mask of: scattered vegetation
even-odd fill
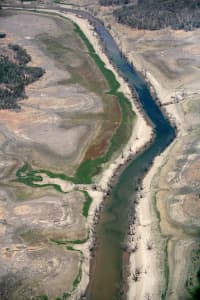
[[[139,281],[141,273],[141,272],[140,268],[138,268],[136,267],[134,271],[132,273],[132,280],[136,282]]]
[[[73,282],[73,289],[75,290],[80,282],[82,277],[82,266],[80,266],[79,271],[76,277]]]
[[[67,300],[71,294],[69,293],[65,293],[61,296],[63,297],[56,297],[55,300]],[[30,299],[37,300],[49,300],[48,296],[44,295],[40,295],[42,296],[38,296]]]
[[[20,107],[17,103],[18,100],[25,98],[25,86],[37,80],[44,74],[44,70],[39,67],[31,67],[26,65],[31,59],[31,58],[24,49],[19,46],[14,44],[9,44],[9,48],[15,52],[15,61],[11,61],[7,56],[0,56],[0,109],[20,109]]]
[[[138,29],[156,30],[169,27],[173,29],[183,29],[187,31],[196,28],[200,28],[200,0],[178,0],[180,1],[166,0],[161,1],[159,0],[139,0],[137,5],[125,6],[121,8],[114,11],[114,15],[116,19],[119,23],[125,24]]]
[[[16,44],[9,44],[8,47],[16,53],[15,59],[16,58],[19,64],[19,65],[23,65],[24,66],[29,62],[31,61],[31,56],[26,52],[27,51],[18,45]]]

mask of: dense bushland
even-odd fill
[[[44,73],[43,69],[39,67],[31,67],[26,65],[31,59],[31,58],[24,49],[19,46],[11,43],[8,47],[15,52],[15,61],[11,61],[9,57],[0,55],[0,109],[18,109],[21,107],[17,104],[17,100],[25,98],[25,86],[35,81],[41,77]]]
[[[176,1],[172,0],[139,0],[137,4],[129,6],[125,6],[114,11],[114,15],[116,19],[119,23],[125,24],[135,28],[141,29],[145,29],[154,30],[170,27],[173,29],[179,29],[190,30],[200,27],[200,0],[180,0]]]

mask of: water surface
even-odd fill
[[[105,47],[107,54],[111,61],[117,68],[122,75],[127,78],[130,86],[137,94],[140,102],[149,120],[154,124],[155,138],[152,144],[131,162],[129,166],[122,173],[112,191],[112,195],[106,202],[102,212],[100,222],[97,228],[97,238],[98,244],[96,256],[94,263],[94,270],[91,275],[91,279],[87,295],[87,300],[108,300],[121,299],[122,295],[120,293],[122,281],[122,273],[123,269],[122,258],[123,251],[122,246],[126,236],[128,227],[128,217],[130,204],[130,200],[134,197],[138,183],[138,179],[143,178],[147,170],[155,157],[161,153],[169,144],[175,136],[175,130],[169,122],[158,106],[150,93],[147,85],[143,79],[121,54],[115,42],[105,28],[100,22],[96,22],[95,27],[97,32],[101,38]]]

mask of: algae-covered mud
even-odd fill
[[[18,101],[20,111],[8,109],[0,111],[0,153],[1,159],[0,198],[0,238],[1,242],[0,259],[1,272],[0,277],[0,296],[1,300],[32,299],[61,299],[74,298],[83,276],[82,267],[89,258],[84,256],[84,251],[88,249],[88,244],[84,246],[90,236],[89,219],[89,210],[94,198],[98,200],[99,196],[93,185],[85,185],[95,182],[94,177],[102,171],[104,165],[117,157],[131,136],[136,117],[127,98],[119,89],[119,84],[112,72],[106,68],[79,27],[67,19],[28,12],[1,11],[0,20],[1,30],[7,34],[0,44],[1,55],[6,56],[9,43],[19,45],[31,57],[30,66],[42,68],[45,72],[41,78],[25,88],[26,98]],[[14,61],[14,55],[9,54],[9,59]]]

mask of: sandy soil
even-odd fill
[[[152,89],[157,95],[161,104],[170,118],[178,127],[178,135],[176,141],[160,156],[156,159],[151,169],[143,181],[143,189],[139,194],[139,203],[137,207],[137,223],[133,226],[134,236],[130,245],[134,250],[136,243],[138,249],[131,254],[130,273],[130,287],[128,295],[128,299],[160,299],[160,295],[166,293],[166,299],[184,299],[189,296],[188,291],[198,283],[194,279],[188,286],[189,270],[193,269],[190,278],[196,278],[197,268],[193,262],[193,251],[198,245],[195,235],[199,229],[198,181],[199,151],[199,133],[198,129],[199,123],[199,106],[200,96],[199,83],[200,73],[199,69],[200,59],[200,31],[196,30],[192,32],[174,31],[168,29],[160,31],[138,31],[115,23],[111,17],[104,14],[102,19],[111,26],[111,31],[119,46],[133,64],[143,75],[150,84]],[[133,278],[136,268],[140,269],[140,278],[136,283]],[[166,277],[165,272],[167,265],[169,269],[169,278]],[[147,246],[149,240],[152,246],[150,251]]]
[[[133,64],[144,76],[148,80],[170,118],[178,126],[178,135],[176,141],[163,153],[155,160],[153,166],[143,181],[142,190],[138,195],[139,201],[137,208],[137,223],[133,226],[134,238],[130,240],[130,248],[134,249],[137,243],[137,250],[131,254],[129,299],[160,299],[162,293],[168,299],[183,299],[188,296],[188,290],[186,290],[186,280],[192,279],[192,285],[187,287],[189,289],[196,283],[195,278],[198,265],[192,263],[194,252],[198,249],[195,235],[199,229],[199,207],[197,199],[199,194],[198,181],[198,168],[200,151],[199,142],[199,115],[200,111],[199,96],[200,31],[189,32],[165,30],[154,32],[134,30],[115,23],[106,8],[99,12],[107,25],[111,25],[111,31],[119,46]],[[139,116],[136,123],[137,133],[137,141],[135,130],[123,157],[118,158],[97,178],[98,186],[105,191],[107,185],[118,165],[124,162],[130,153],[130,146],[133,153],[149,139],[151,129],[147,128],[143,119]],[[96,51],[103,59],[108,67],[112,69],[98,42],[97,38],[93,30],[87,22],[72,15],[67,16],[77,22],[94,46]],[[78,293],[84,291],[89,279],[89,249],[90,241],[78,247],[84,251],[83,274]],[[88,226],[92,227],[95,209],[100,205],[104,194],[100,191],[92,191],[90,187],[81,187],[87,190],[94,199],[88,219]],[[131,98],[130,92],[122,79],[117,76],[125,93]],[[139,278],[137,282],[133,279],[136,268],[139,269]],[[169,278],[166,277],[166,266],[169,266]],[[68,188],[60,182],[64,190]],[[27,211],[23,206],[22,213]],[[6,213],[2,210],[2,214]]]
[[[108,68],[114,72],[123,92],[131,101],[133,109],[137,114],[136,124],[129,142],[124,149],[123,155],[110,162],[105,166],[105,170],[96,178],[97,186],[97,191],[93,191],[91,186],[74,186],[64,181],[43,176],[43,183],[50,183],[59,184],[64,192],[70,192],[64,197],[72,199],[67,203],[58,202],[56,198],[51,200],[40,196],[38,200],[34,198],[30,200],[29,188],[23,191],[16,185],[18,192],[17,198],[22,202],[13,207],[12,214],[7,216],[11,221],[19,236],[25,243],[44,242],[44,235],[47,239],[82,239],[89,228],[90,238],[87,243],[73,246],[74,248],[83,252],[82,265],[82,279],[77,290],[73,293],[72,298],[79,296],[86,288],[89,278],[89,262],[90,254],[89,249],[92,242],[92,231],[95,213],[103,199],[109,182],[117,168],[127,160],[129,156],[134,154],[150,140],[152,131],[135,105],[128,86],[118,75],[111,65],[103,52],[97,37],[88,22],[75,16],[68,14],[67,16],[77,23],[84,32]],[[21,32],[20,40],[15,40],[30,50],[33,62],[47,68],[47,73],[42,79],[40,83],[36,82],[28,88],[28,99],[22,103],[23,114],[16,117],[13,112],[0,113],[3,132],[18,142],[4,145],[4,152],[9,151],[14,155],[18,154],[25,155],[18,146],[22,142],[30,144],[33,139],[35,147],[31,152],[32,161],[38,166],[43,159],[50,165],[56,156],[63,156],[61,147],[68,148],[70,160],[73,160],[71,156],[81,139],[77,134],[69,134],[73,129],[61,126],[64,113],[60,114],[60,110],[67,110],[71,113],[77,112],[78,102],[72,102],[74,98],[79,99],[84,90],[79,87],[60,90],[59,96],[61,106],[56,106],[55,99],[54,83],[63,78],[63,70],[59,71],[57,66],[52,64],[51,60],[44,60],[44,56],[36,44],[33,52],[32,43],[33,36],[27,33],[28,29],[21,26]],[[88,97],[84,94],[79,110],[98,113],[102,110],[98,97],[90,93]],[[82,217],[81,209],[83,205],[83,198],[79,196],[77,200],[74,189],[87,190],[93,200],[87,220]],[[47,292],[51,299],[58,290],[63,291],[63,272],[60,285],[55,291],[48,287],[55,284],[50,279],[48,285],[38,285],[36,281],[32,288]],[[71,260],[70,266],[73,270],[68,281],[68,289],[72,284],[72,280],[77,272],[78,264],[77,252],[72,251],[67,254]],[[73,139],[73,147],[66,145],[61,130],[70,135],[69,139]],[[17,260],[19,263],[31,245],[19,252],[20,256]],[[18,23],[20,19],[20,14],[11,17],[13,24]],[[43,248],[34,249],[36,257],[41,250],[45,254],[47,243]],[[50,258],[56,249],[54,244],[46,255]],[[41,17],[35,16],[31,21],[29,26],[33,26],[32,22],[38,23]],[[4,31],[10,29],[9,17],[4,24]],[[59,272],[62,263],[55,262],[55,272]],[[76,127],[76,131],[81,135],[84,142],[88,144],[83,133]],[[48,27],[48,31],[54,25],[45,21],[43,25]],[[16,265],[21,275],[24,265]],[[22,222],[19,228],[16,222],[19,215]],[[3,237],[6,231],[5,224],[0,231]],[[46,256],[41,255],[41,260],[35,264],[42,264]],[[36,26],[34,34],[40,34],[40,27]],[[2,214],[6,215],[9,211],[3,206]],[[30,220],[30,229],[25,227],[26,221]],[[9,33],[14,41],[16,32]],[[47,160],[50,150],[55,153]],[[94,123],[90,121],[91,130],[94,131]],[[11,232],[11,237],[17,236],[15,231]],[[24,284],[29,286],[30,276]],[[12,246],[8,240],[9,250],[17,245]],[[7,283],[6,273],[2,284]],[[80,218],[74,219],[76,213],[80,214]],[[13,298],[14,292],[14,287],[10,289]],[[30,119],[33,120],[33,126],[29,125]],[[47,84],[50,79],[51,89]],[[87,137],[91,140],[90,136],[87,131]],[[10,259],[10,266],[14,263]],[[12,279],[12,274],[7,277]],[[44,154],[40,150],[44,148]],[[64,98],[69,95],[68,100]],[[28,257],[25,264],[28,264]],[[59,251],[63,251],[62,246]],[[65,257],[61,255],[61,260]],[[47,216],[42,215],[46,212]],[[48,270],[45,276],[48,276]],[[4,160],[4,168],[6,164]]]
[[[100,96],[78,83],[74,85],[57,85],[59,81],[70,79],[70,73],[56,65],[55,61],[44,53],[37,42],[37,36],[46,31],[50,31],[53,37],[59,36],[63,31],[63,27],[55,19],[35,15],[23,14],[12,14],[4,17],[1,23],[1,29],[7,32],[7,38],[3,41],[7,44],[11,42],[19,44],[26,49],[33,59],[30,65],[42,66],[46,72],[42,79],[29,86],[26,90],[28,98],[20,103],[22,110],[18,113],[14,111],[0,111],[0,140],[1,146],[0,151],[1,161],[0,206],[0,241],[1,245],[0,260],[1,269],[0,292],[0,299],[30,299],[30,295],[46,294],[52,300],[66,292],[73,290],[73,283],[79,271],[82,257],[79,251],[67,251],[66,246],[57,244],[51,240],[61,241],[83,240],[87,238],[88,230],[87,220],[83,215],[83,207],[86,199],[83,193],[75,190],[72,184],[62,181],[63,190],[66,194],[55,192],[53,188],[49,187],[34,190],[16,182],[15,170],[26,161],[32,161],[36,167],[62,171],[68,168],[73,171],[83,157],[88,145],[95,137],[101,125],[99,120],[95,120],[97,114],[101,114],[105,110]],[[58,179],[51,180],[43,175],[43,184],[61,184]],[[88,114],[87,118],[82,117]]]
[[[31,150],[27,159],[40,167],[56,169],[68,171],[72,173],[84,157],[85,153],[89,146],[96,136],[102,125],[98,118],[95,120],[96,115],[104,111],[102,100],[98,95],[78,83],[64,85],[57,83],[71,79],[71,75],[67,70],[62,68],[56,64],[56,60],[46,54],[41,44],[38,40],[41,34],[47,32],[51,32],[51,38],[57,38],[63,35],[63,24],[54,19],[35,15],[23,14],[18,14],[5,17],[2,26],[2,30],[7,32],[7,43],[17,43],[26,49],[32,58],[31,64],[45,68],[46,74],[38,81],[26,88],[28,98],[20,103],[23,113],[17,114],[11,111],[0,111],[1,124],[6,127],[10,134],[14,135],[16,140],[19,142],[18,149],[21,143],[21,155],[23,153],[24,143],[29,149],[28,143],[31,144]],[[91,118],[83,117],[84,114],[91,114]],[[80,57],[76,62],[78,65],[82,62]],[[73,26],[69,22],[68,26]]]
[[[120,90],[130,99],[132,99],[131,103],[134,111],[137,113],[137,120],[133,132],[132,136],[129,142],[126,146],[123,151],[123,157],[120,156],[111,163],[109,162],[104,171],[97,178],[97,185],[99,189],[105,191],[103,192],[99,191],[92,191],[90,187],[85,187],[85,188],[93,199],[94,200],[90,210],[88,221],[88,225],[91,231],[92,229],[94,220],[94,216],[96,209],[98,209],[100,204],[103,199],[103,196],[106,191],[108,184],[112,178],[117,168],[122,164],[128,159],[129,155],[134,155],[141,148],[151,139],[152,131],[151,127],[147,124],[140,112],[136,107],[129,88],[122,78],[118,75],[112,66],[104,53],[96,35],[91,26],[87,21],[71,14],[67,14],[67,16],[78,24],[93,45],[97,54],[100,56],[106,65],[106,67],[112,70],[121,85]],[[84,245],[81,246],[77,245],[76,248],[81,250],[84,252],[83,271],[83,276],[77,292],[80,296],[85,289],[88,283],[89,277],[89,262],[88,258],[90,257],[89,249],[92,241],[90,238],[90,241]],[[61,15],[66,16],[66,13]]]
[[[132,136],[129,142],[126,146],[123,151],[123,157],[119,157],[114,161],[103,171],[101,175],[97,177],[98,186],[101,190],[105,190],[108,188],[108,184],[112,178],[117,168],[126,161],[130,154],[133,155],[151,139],[152,129],[147,124],[143,117],[136,107],[133,100],[129,89],[126,83],[119,76],[110,64],[107,58],[103,52],[96,35],[93,30],[91,26],[87,21],[72,15],[68,14],[69,17],[78,24],[93,45],[97,54],[102,58],[107,68],[111,69],[116,76],[121,85],[120,90],[131,99],[132,99],[131,103],[134,111],[137,113],[137,119],[136,124],[134,128]],[[90,210],[90,217],[89,221],[90,225],[90,228],[92,228],[94,217],[95,210],[99,207],[99,205],[103,199],[103,194],[99,192],[90,193],[95,201],[92,206]],[[87,264],[85,264],[84,271],[85,275],[81,283],[80,287],[83,292],[86,286],[87,286],[89,270]],[[88,257],[88,255],[85,256]]]

